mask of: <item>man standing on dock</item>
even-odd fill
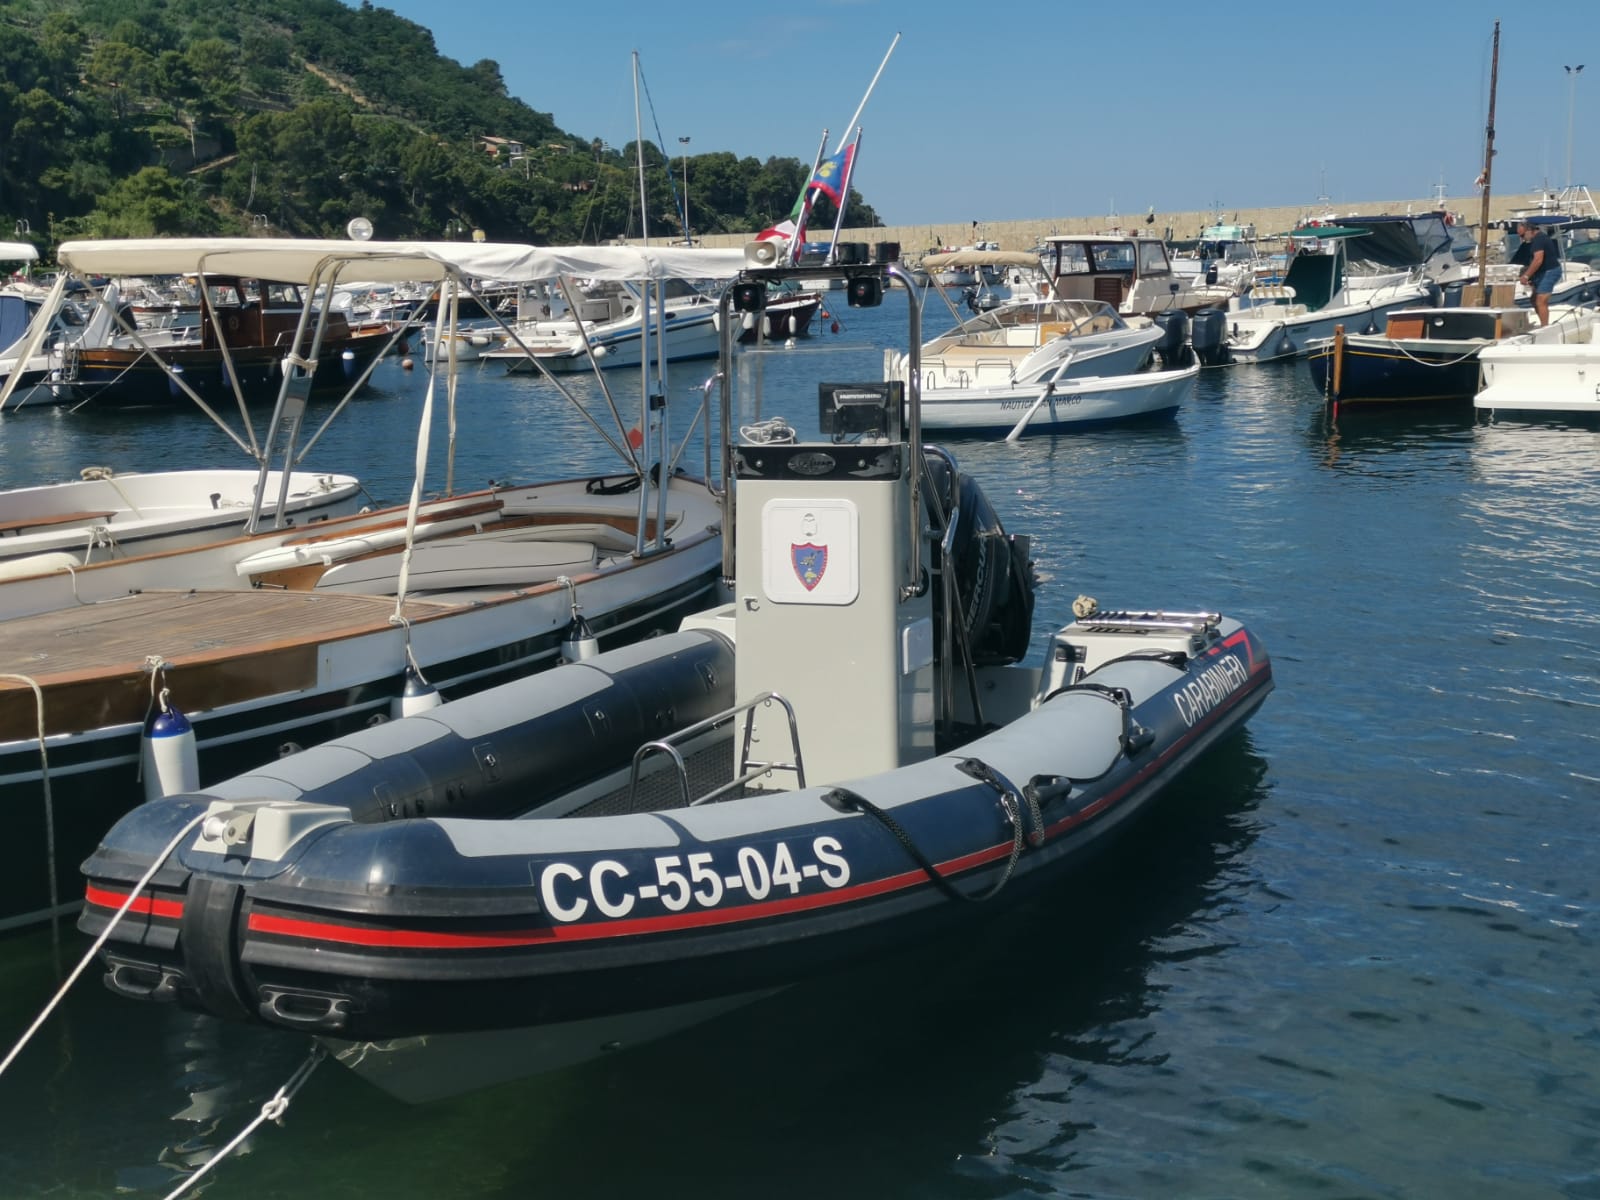
[[[1547,233],[1537,229],[1531,222],[1521,221],[1517,229],[1529,253],[1521,274],[1520,281],[1531,286],[1533,305],[1542,326],[1548,326],[1550,295],[1562,274],[1559,248],[1554,239]]]

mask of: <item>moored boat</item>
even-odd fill
[[[1473,306],[1448,308],[1407,308],[1391,312],[1383,334],[1348,333],[1339,327],[1334,337],[1310,343],[1307,363],[1312,379],[1332,404],[1381,404],[1468,401],[1479,391],[1479,354],[1505,338],[1523,338],[1533,341],[1559,341],[1559,330],[1535,328],[1528,308]]]
[[[35,923],[76,904],[75,863],[142,791],[220,780],[289,749],[358,729],[409,703],[408,683],[459,696],[554,664],[579,615],[603,647],[669,629],[714,598],[720,559],[720,510],[703,481],[658,465],[669,458],[667,408],[637,415],[641,444],[594,424],[620,455],[615,472],[461,493],[446,483],[444,498],[422,500],[425,480],[416,478],[411,503],[300,526],[261,520],[253,533],[206,545],[56,569],[48,565],[0,582],[0,660],[25,666],[29,680],[0,681],[0,794],[15,819],[0,855],[0,929]],[[545,278],[571,267],[561,249],[495,245],[172,239],[156,248],[163,260],[187,252],[197,265],[246,277],[298,278],[307,297],[343,270],[378,279],[430,279],[451,291],[473,277]],[[583,252],[587,268],[621,277],[703,273],[730,253],[610,248]],[[68,271],[137,272],[151,251],[141,243],[64,243],[58,257]],[[262,455],[300,454],[298,408],[305,398],[307,364],[289,366]],[[154,725],[176,710],[193,736],[194,749],[170,771],[155,769]],[[439,362],[419,417],[419,440],[431,429],[435,394],[454,395]]]
[[[1478,357],[1483,381],[1473,400],[1474,409],[1496,419],[1582,419],[1588,422],[1600,417],[1600,339],[1600,313],[1591,307],[1565,308],[1552,306],[1550,331],[1557,336],[1540,340],[1519,337],[1505,340],[1485,349]]]
[[[1264,646],[1238,622],[1210,611],[1106,611],[1082,597],[1035,667],[1021,665],[1033,633],[1033,579],[1027,539],[1007,535],[977,482],[945,452],[923,447],[918,385],[818,383],[817,432],[803,439],[785,424],[731,437],[735,371],[720,373],[724,507],[739,536],[723,549],[734,600],[695,615],[677,632],[352,735],[218,785],[146,804],[116,824],[90,859],[82,930],[107,936],[104,954],[111,989],[326,1041],[346,1065],[406,1099],[423,1100],[584,1059],[696,1021],[811,975],[870,958],[1029,898],[1131,829],[1168,782],[1247,718],[1273,686]],[[881,299],[885,270],[847,267],[851,300]],[[758,288],[786,273],[762,268],[723,294],[759,312]],[[911,294],[911,347],[920,344],[919,303]]]
[[[239,536],[253,517],[256,491],[262,489],[266,498],[259,515],[270,518],[283,494],[285,523],[302,527],[357,511],[363,498],[355,477],[305,471],[292,473],[285,489],[281,473],[239,469],[117,473],[106,467],[84,468],[79,479],[0,491],[0,561],[9,574],[34,573],[51,565],[80,567],[94,561],[174,549]],[[61,556],[53,560],[39,559],[40,554]]]

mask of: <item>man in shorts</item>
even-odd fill
[[[1548,326],[1550,297],[1562,274],[1560,252],[1556,242],[1548,233],[1539,230],[1529,222],[1521,222],[1517,230],[1527,247],[1529,255],[1520,277],[1521,282],[1530,286],[1533,293],[1533,305],[1542,326]]]

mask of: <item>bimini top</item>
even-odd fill
[[[29,262],[36,261],[38,257],[38,251],[31,243],[15,242],[0,242],[0,261],[7,262]]]
[[[323,282],[336,267],[342,274],[357,266],[363,282],[435,281],[462,275],[497,281],[534,281],[569,275],[617,281],[733,278],[745,267],[742,250],[675,247],[583,246],[538,247],[511,243],[395,242],[270,238],[160,238],[156,239],[87,240],[63,242],[57,253],[58,263],[73,273],[115,276],[158,274],[220,274],[301,284]]]
[[[925,255],[919,265],[922,270],[934,271],[950,268],[994,266],[1040,267],[1040,259],[1037,254],[1021,251],[984,250],[971,249],[936,253]]]

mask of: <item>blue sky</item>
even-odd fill
[[[498,61],[510,91],[572,134],[621,146],[635,136],[631,51],[638,50],[650,104],[641,98],[645,131],[676,158],[685,135],[692,154],[722,149],[742,156],[811,158],[826,126],[832,150],[896,33],[903,34],[860,120],[864,133],[854,184],[888,224],[963,222],[1302,204],[1429,198],[1442,180],[1450,197],[1470,196],[1483,159],[1493,21],[1502,18],[1493,189],[1506,194],[1566,183],[1570,111],[1572,178],[1600,189],[1600,3],[1498,6],[1475,0],[1428,4],[1354,1],[1331,8],[1254,1],[1082,5],[1068,0],[815,0],[713,5],[612,0],[604,5],[494,0],[376,2],[432,30],[440,52],[467,65],[486,57]]]

